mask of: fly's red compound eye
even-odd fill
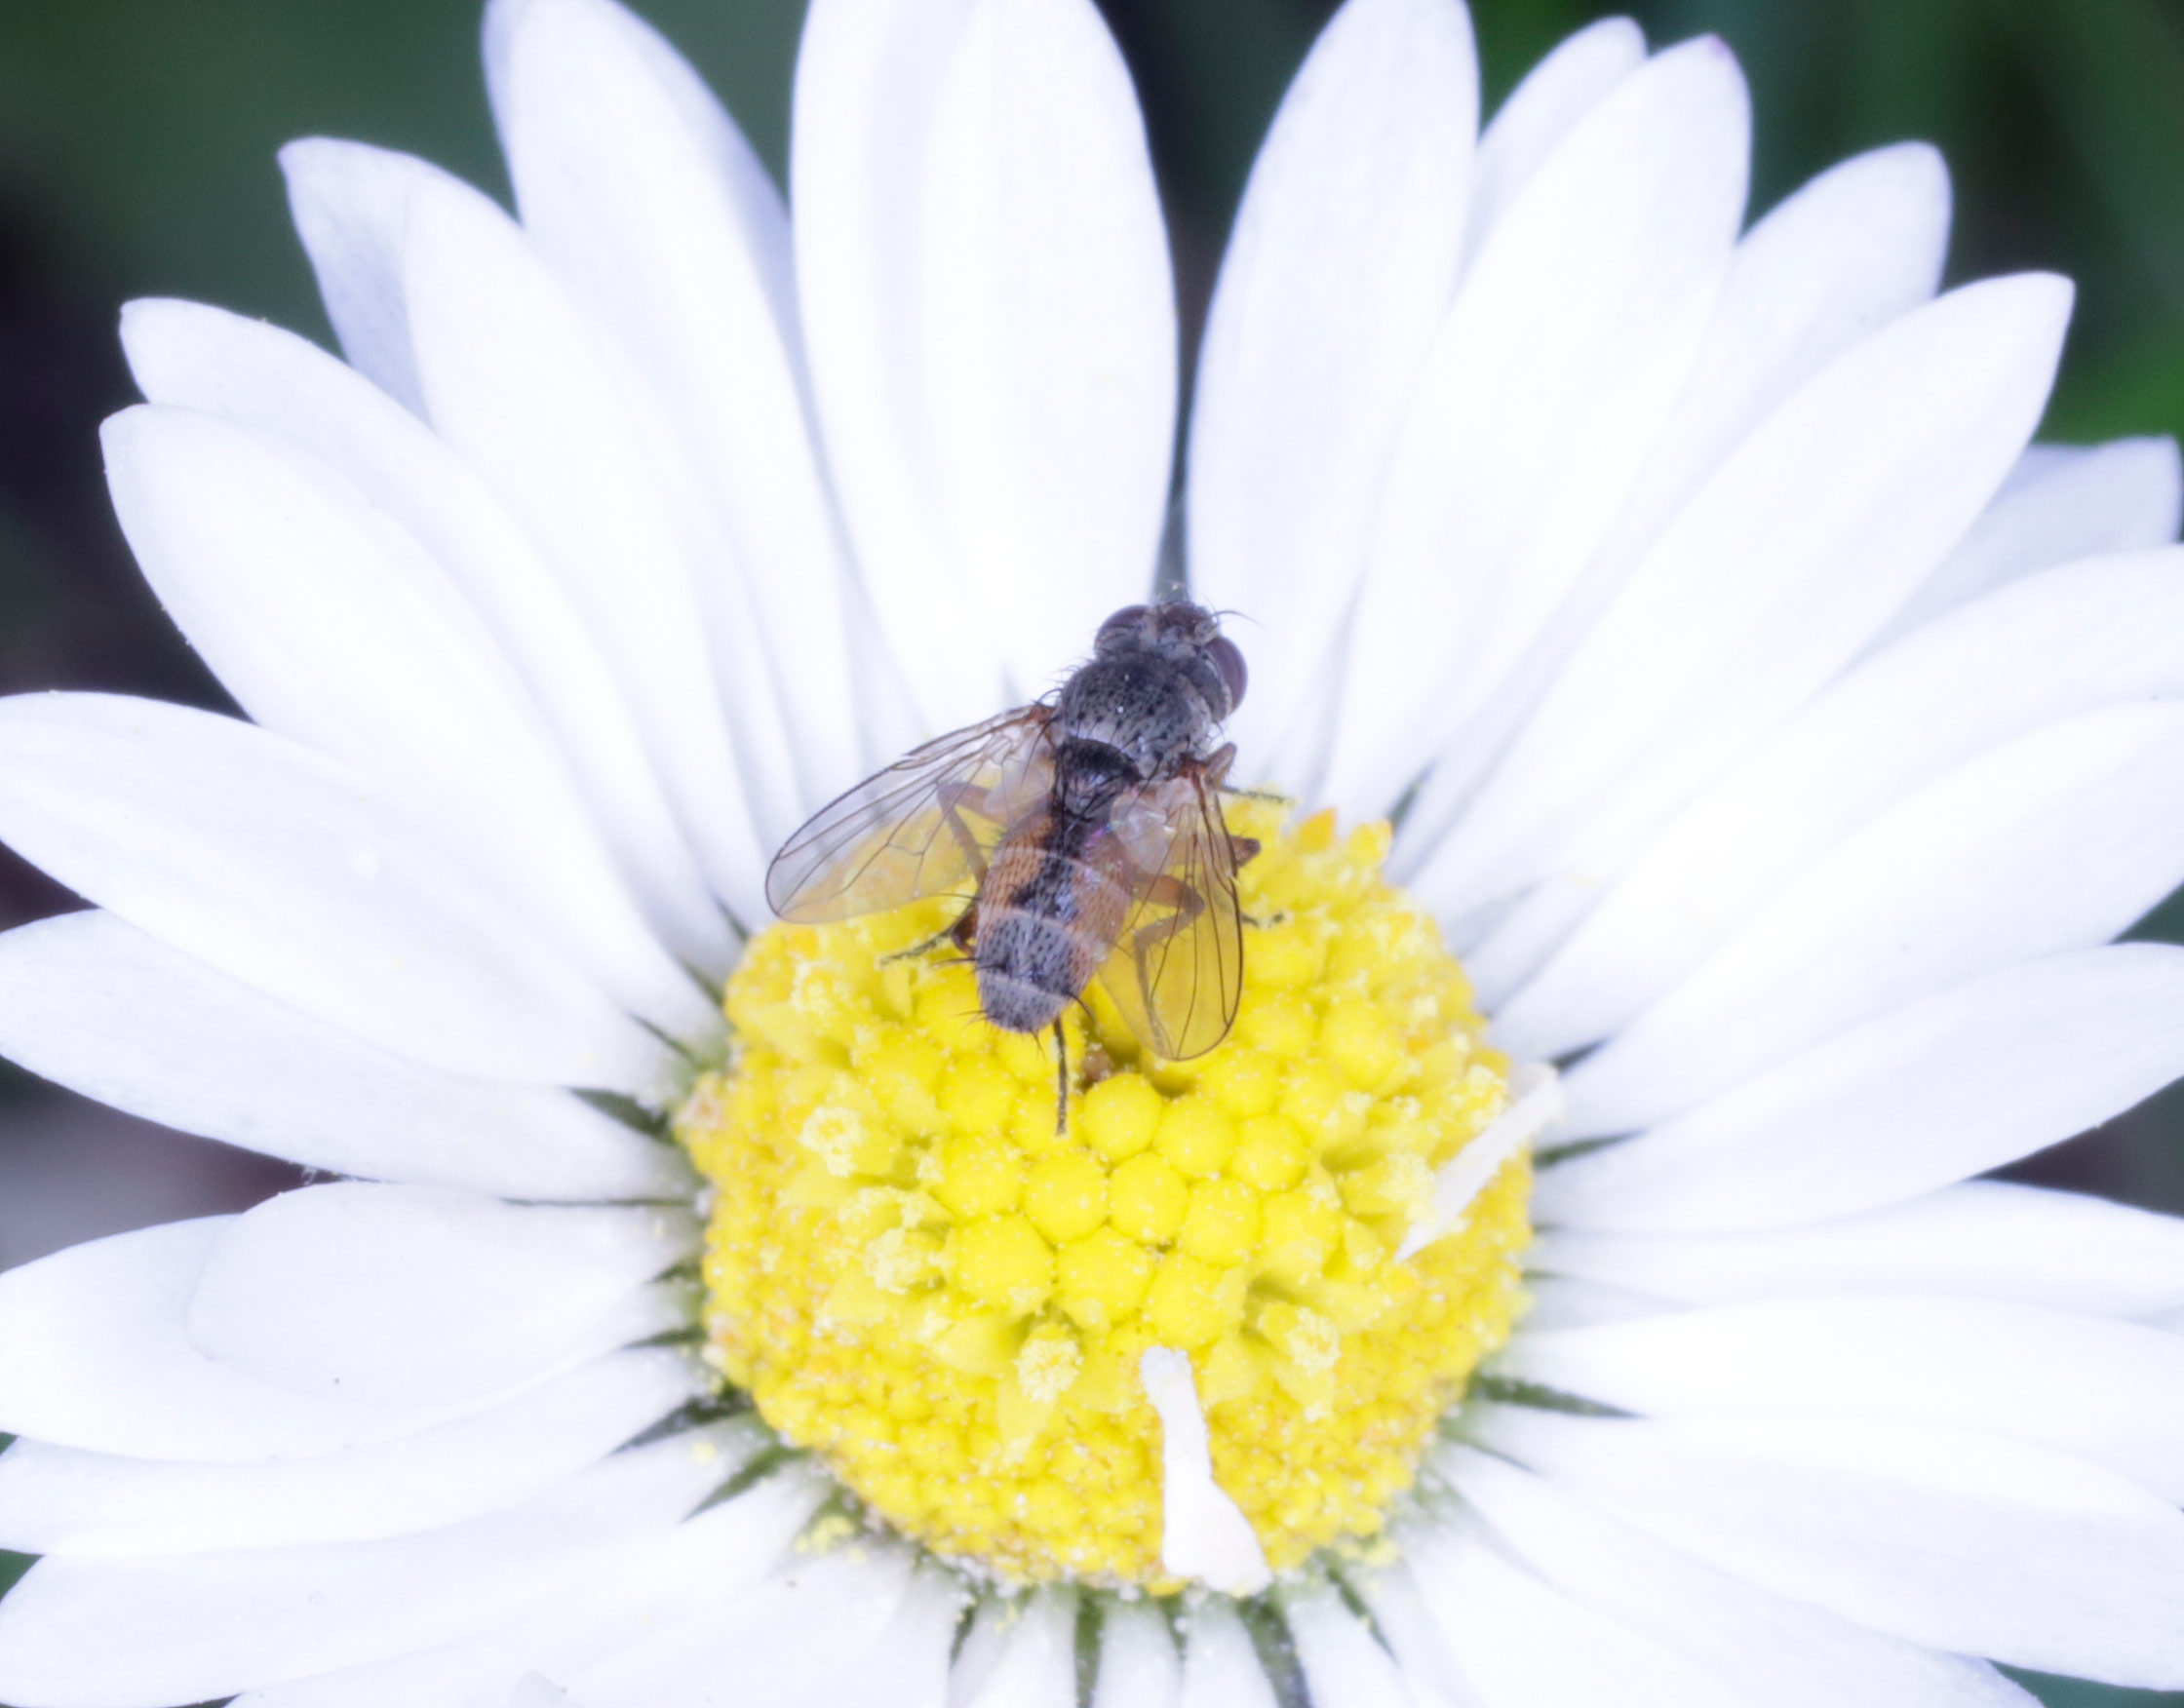
[[[1232,714],[1244,697],[1248,680],[1246,665],[1239,648],[1226,637],[1217,637],[1207,645],[1207,653],[1228,695],[1228,712]]]

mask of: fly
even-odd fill
[[[1049,697],[925,744],[823,808],[786,842],[767,872],[767,901],[784,920],[810,924],[890,910],[924,897],[971,889],[972,901],[947,934],[974,965],[983,1015],[1001,1029],[1030,1034],[1052,1027],[1058,1047],[1058,1131],[1066,1125],[1068,1070],[1061,1016],[1097,977],[1137,1037],[1159,1056],[1183,1061],[1213,1049],[1232,1026],[1242,990],[1243,934],[1235,873],[1260,844],[1228,834],[1219,799],[1235,749],[1218,738],[1246,691],[1246,664],[1212,613],[1183,601],[1124,607],[1100,625],[1092,655]]]

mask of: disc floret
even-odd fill
[[[1517,1309],[1529,1170],[1521,1154],[1501,1169],[1457,1229],[1402,1262],[1394,1255],[1431,1203],[1436,1174],[1503,1110],[1508,1075],[1432,922],[1381,877],[1388,830],[1370,824],[1338,840],[1330,814],[1285,829],[1268,804],[1231,809],[1235,830],[1266,844],[1241,874],[1249,929],[1243,1005],[1228,1039],[1185,1065],[1146,1057],[1098,989],[1067,1023],[1075,1076],[1066,1132],[1056,1133],[1051,1044],[985,1022],[968,967],[895,953],[946,926],[947,902],[825,927],[776,927],[758,938],[725,995],[738,1052],[729,1068],[703,1078],[679,1115],[678,1134],[717,1187],[705,1261],[709,1355],[786,1439],[820,1456],[879,1519],[964,1566],[998,1579],[1182,1588],[1161,1565],[1160,1432],[1137,1372],[1148,1347],[1188,1352],[1209,1429],[1216,1482],[1246,1515],[1276,1571],[1321,1548],[1373,1537],[1476,1362],[1504,1340]]]

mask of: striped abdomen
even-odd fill
[[[1053,1024],[1092,980],[1114,947],[1132,904],[1128,860],[1120,858],[1112,834],[1095,821],[1055,816],[1044,809],[1011,830],[994,853],[980,890],[973,951],[983,1011],[991,1022],[1007,1029],[1032,1033]]]

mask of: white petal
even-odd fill
[[[1629,513],[1618,520],[1613,547],[1629,553],[1652,538],[1724,456],[1829,361],[1933,295],[1939,281],[1948,234],[1951,199],[1946,168],[1930,145],[1912,143],[1883,148],[1847,160],[1813,178],[1761,218],[1736,246],[1687,390],[1641,479]]]
[[[941,83],[915,188],[910,280],[924,415],[914,422],[965,592],[1001,643],[1010,699],[1031,698],[1085,651],[1096,626],[1118,606],[1149,596],[1167,507],[1176,406],[1177,333],[1165,234],[1132,82],[1097,10],[1085,0],[984,0],[974,8]],[[868,550],[878,589],[884,565]]]
[[[346,768],[277,736],[232,719],[157,702],[105,695],[22,695],[0,705],[0,838],[77,891],[166,943],[279,1000],[388,1049],[459,1073],[655,1093],[665,1065],[663,1047],[507,909],[477,876],[444,857],[423,833]]]
[[[149,1120],[331,1172],[489,1192],[529,1200],[661,1198],[687,1196],[692,1177],[675,1147],[638,1133],[566,1091],[457,1077],[392,1054],[286,1007],[100,911],[87,909],[0,934],[0,1054],[72,1090]]]
[[[2184,1072],[2184,951],[2161,945],[2124,945],[2022,964],[1930,996],[1841,1034],[1631,1140],[1582,1153],[1542,1172],[1534,1208],[1543,1222],[1659,1232],[1683,1232],[1794,1225],[1898,1202],[2013,1160],[2118,1115]]]
[[[525,228],[582,300],[637,361],[685,444],[735,549],[700,585],[701,594],[743,580],[798,765],[805,809],[817,808],[879,757],[858,742],[860,688],[848,641],[856,590],[807,417],[794,306],[789,226],[779,194],[738,129],[695,74],[653,30],[610,0],[503,0],[488,9],[486,31],[488,82]]]
[[[1277,1701],[1248,1634],[1226,1599],[1211,1596],[1186,1611],[1183,1622],[1186,1645],[1180,1708],[1277,1708]]]
[[[755,862],[801,819],[779,704],[771,692],[768,660],[734,581],[708,571],[730,549],[673,428],[620,348],[589,321],[521,230],[485,197],[439,175],[418,171],[405,238],[404,276],[421,380],[434,424],[469,458],[526,524],[596,630],[638,712],[679,812],[716,887],[747,922],[765,917],[754,909]]]
[[[1521,1055],[1558,1055],[1607,1034],[1670,987],[1787,881],[1883,809],[1970,756],[2064,716],[2148,698],[2184,697],[2184,661],[2167,638],[2184,630],[2184,553],[2169,551],[2088,562],[2044,573],[1949,614],[1852,671],[1670,821],[1606,890],[1571,887],[1547,904],[1558,920],[1590,905],[1591,913],[1548,962],[1496,1011],[1497,1043]],[[1505,990],[1539,950],[1537,892],[1465,961],[1484,991]]]
[[[799,63],[793,170],[799,285],[815,388],[836,482],[868,588],[925,719],[936,728],[968,721],[1039,690],[1115,605],[1149,592],[1166,500],[1175,384],[1174,315],[1162,229],[1130,80],[1094,9],[1082,0],[832,3],[812,8]]]
[[[1413,1525],[1397,1543],[1439,1628],[1441,1651],[1460,1658],[1464,1676],[1483,1708],[1589,1708],[1608,1702],[1638,1708],[1712,1708],[1720,1700],[1706,1672],[1654,1639],[1564,1594],[1510,1559],[1474,1525],[1443,1522],[1438,1526]]]
[[[699,1233],[687,1211],[649,1207],[518,1206],[440,1188],[346,1183],[306,1188],[269,1200],[233,1222],[213,1250],[188,1309],[190,1339],[210,1357],[271,1385],[387,1406],[448,1407],[481,1403],[613,1348],[681,1326],[682,1310],[644,1284],[693,1253]]]
[[[1630,499],[1575,590],[1508,682],[1456,727],[1406,816],[1394,867],[1409,872],[1439,839],[1635,561],[1744,435],[1830,360],[1892,318],[1932,295],[1948,227],[1949,194],[1945,173],[1931,148],[1914,144],[1874,151],[1824,173],[1776,207],[1736,246],[1687,387],[1656,444]]]
[[[0,1544],[30,1553],[86,1556],[157,1555],[370,1539],[443,1526],[526,1500],[610,1453],[709,1385],[702,1373],[681,1352],[645,1348],[615,1354],[575,1371],[509,1404],[378,1446],[334,1455],[248,1465],[176,1463],[91,1454],[24,1439],[0,1456]]]
[[[1397,1561],[1346,1572],[1345,1579],[1371,1614],[1375,1631],[1400,1668],[1405,1684],[1422,1708],[1480,1708],[1481,1697],[1458,1666],[1443,1636],[1435,1608],[1428,1603],[1408,1564],[1400,1555],[1409,1537],[1397,1532]]]
[[[602,1708],[711,1708],[723,1679],[733,1679],[739,1702],[759,1708],[819,1699],[879,1643],[903,1607],[914,1578],[908,1549],[864,1545],[813,1556],[790,1552],[767,1578],[742,1594],[740,1577],[691,1576],[640,1625],[633,1619],[616,1649],[568,1669],[571,1686]],[[784,1538],[777,1530],[767,1536],[777,1554]]]
[[[950,1684],[950,1708],[1071,1708],[1075,1701],[1075,1661],[1076,1595],[1072,1589],[1040,1591],[1025,1606],[994,1601],[980,1614],[980,1624],[998,1623],[989,1653],[974,1658],[968,1645],[953,1666]]]
[[[0,1693],[63,1708],[116,1708],[131,1702],[195,1700],[427,1647],[486,1629],[580,1572],[603,1550],[629,1536],[666,1533],[720,1482],[719,1456],[701,1431],[617,1455],[525,1507],[433,1532],[379,1541],[123,1561],[46,1558],[0,1604]]]
[[[541,1675],[532,1672],[520,1681],[508,1696],[509,1708],[587,1708]]]
[[[430,419],[524,524],[594,632],[635,712],[678,813],[717,892],[748,921],[764,918],[758,896],[763,851],[753,814],[794,818],[793,800],[774,797],[772,765],[787,764],[775,705],[753,682],[717,682],[707,652],[706,613],[693,585],[695,566],[724,547],[698,508],[672,431],[513,221],[481,194],[415,160],[349,144],[293,144],[283,156],[291,176],[369,172],[388,180],[382,199],[398,229],[386,244],[398,255],[417,370]],[[739,722],[731,750],[722,713],[730,703]],[[722,688],[753,690],[724,703]]]
[[[1406,1687],[1401,1668],[1331,1588],[1319,1584],[1284,1594],[1281,1606],[1311,1700],[1342,1704],[1344,1708],[1413,1708],[1416,1699]]]
[[[1834,1708],[1850,1702],[1916,1704],[1926,1708],[1998,1708],[2031,1700],[1981,1662],[1926,1650],[1725,1574],[1584,1505],[1551,1483],[1488,1455],[1461,1447],[1441,1456],[1435,1466],[1527,1564],[1575,1600],[1700,1663],[1703,1682],[1690,1708],[1717,1702],[1724,1708],[1764,1701],[1772,1708]]]
[[[1388,470],[1354,620],[1354,654],[1327,789],[1338,805],[1360,816],[1384,813],[1451,733],[1474,718],[1527,652],[1601,546],[1687,385],[1730,260],[1743,208],[1749,141],[1748,98],[1733,57],[1709,38],[1668,52],[1627,79],[1574,130],[1533,177],[1468,273],[1427,359]]]
[[[847,1678],[830,1689],[827,1708],[942,1708],[947,1701],[950,1653],[965,1596],[960,1580],[953,1574],[929,1568],[919,1571],[891,1624],[874,1648],[861,1656]]]
[[[1219,1592],[1238,1597],[1261,1592],[1272,1578],[1254,1529],[1238,1507],[1214,1480],[1205,1422],[1189,1355],[1172,1348],[1150,1347],[1140,1357],[1140,1380],[1161,1422],[1162,1566],[1169,1573],[1201,1581]]]
[[[1825,1292],[1905,1291],[2005,1300],[2119,1317],[2150,1319],[2184,1306],[2184,1221],[2089,1197],[1993,1182],[1970,1181],[1905,1203],[1815,1224],[1749,1233],[1652,1236],[1550,1228],[1527,1251],[1527,1264],[1537,1271],[1614,1282],[1664,1300],[1704,1304]]]
[[[1528,1306],[1523,1320],[1527,1332],[1584,1328],[1658,1314],[1674,1307],[1669,1300],[1617,1284],[1538,1271],[1531,1267],[1531,1249],[1526,1250]]]
[[[235,1218],[214,1218],[140,1230],[80,1245],[0,1274],[0,1338],[9,1354],[0,1365],[0,1431],[93,1452],[154,1459],[242,1463],[277,1456],[308,1456],[393,1441],[446,1419],[449,1413],[361,1404],[269,1387],[209,1359],[191,1343],[184,1326],[189,1300],[211,1251]]]
[[[1610,861],[1789,714],[1856,653],[1976,515],[2022,447],[2047,395],[2069,303],[2068,286],[2048,276],[2027,276],[1974,284],[1905,315],[1824,369],[1732,453],[1660,535],[1582,640],[1463,819],[1419,874],[1418,887],[1445,912],[1462,912],[1556,873],[1581,877],[1591,862]]]
[[[920,334],[908,282],[916,277],[917,179],[934,121],[933,105],[978,0],[818,0],[806,13],[792,105],[791,196],[799,307],[828,465],[857,557],[859,573],[911,687],[926,735],[990,715],[1003,704],[1005,664],[999,636],[960,620],[966,599],[937,501],[918,457],[927,408],[923,375],[916,369]]]
[[[1290,88],[1252,172],[1210,307],[1196,383],[1189,453],[1189,547],[1193,595],[1214,605],[1234,607],[1263,625],[1245,636],[1254,685],[1233,725],[1242,751],[1261,768],[1274,762],[1268,745],[1298,709],[1356,584],[1388,456],[1456,286],[1468,199],[1478,80],[1467,14],[1455,0],[1357,0],[1336,13]]]
[[[2184,878],[2184,705],[2173,702],[2086,713],[2010,741],[1958,767],[1867,825],[1815,864],[1649,1009],[1564,1076],[1570,1135],[1626,1132],[1679,1111],[1813,1044],[1917,998],[2016,963],[2102,943],[2128,927]]]
[[[400,237],[408,196],[403,180],[383,171],[376,153],[312,139],[292,144],[282,155],[292,214],[311,262],[328,313],[350,364],[405,408],[421,415],[425,410],[401,275]]]
[[[1088,1708],[1179,1708],[1182,1680],[1181,1658],[1166,1620],[1148,1602],[1117,1602],[1108,1608],[1103,1622],[1095,1687]]]
[[[958,1708],[980,1689],[1007,1650],[1011,1632],[1024,1611],[1022,1603],[998,1597],[980,1600],[959,1634],[951,1657],[949,1684],[951,1708]]]
[[[886,1574],[876,1561],[845,1573],[830,1559],[799,1561],[755,1590],[829,1492],[823,1478],[794,1473],[774,1475],[664,1533],[646,1533],[597,1553],[584,1571],[534,1595],[515,1620],[488,1621],[478,1635],[250,1692],[237,1708],[383,1708],[392,1702],[423,1708],[496,1708],[510,1679],[531,1669],[566,1683],[597,1708],[664,1708],[666,1688],[715,1683],[730,1652],[717,1642],[709,1651],[684,1642],[696,1625],[722,1639],[748,1635],[738,1659],[748,1656],[753,1694],[763,1703],[762,1647],[778,1632],[801,1638],[805,1669],[818,1670],[808,1620],[823,1611],[839,1615],[839,1643],[854,1650],[863,1613],[848,1580]],[[642,1664],[664,1654],[671,1669],[663,1678],[642,1673]],[[900,1599],[900,1573],[878,1619]]]
[[[1883,642],[1974,598],[2050,565],[2106,553],[2145,550],[2175,541],[2184,505],[2184,466],[2173,439],[2124,439],[2094,447],[2033,446],[1976,524],[1918,590],[1882,637]]]
[[[503,891],[544,937],[591,971],[619,1001],[670,1034],[700,1035],[714,1020],[706,997],[652,939],[506,659],[450,581],[417,545],[337,474],[212,416],[176,408],[135,408],[107,421],[103,434],[109,484],[123,529],[169,615],[255,722],[347,763]]]
[[[1467,255],[1475,255],[1536,172],[1568,133],[1647,59],[1646,44],[1641,28],[1628,18],[1608,18],[1571,34],[1534,67],[1501,105],[1479,139],[1465,248]]]
[[[2184,1594],[2184,1513],[2116,1475],[2044,1449],[1960,1431],[1842,1419],[1594,1420],[1500,1407],[1476,1422],[1485,1442],[1718,1568],[1913,1643],[2103,1682],[2167,1689],[2184,1682],[2184,1628],[2173,1615]]]
[[[1518,1336],[1496,1366],[1518,1378],[1643,1416],[1867,1417],[1959,1426],[2045,1445],[2114,1470],[2175,1502],[2184,1501],[2184,1443],[2174,1423],[2184,1413],[2184,1338],[2138,1325],[1990,1301],[1882,1294],[1869,1297],[1775,1300],[1669,1313],[1605,1326]]]
[[[344,365],[294,334],[220,310],[174,301],[138,301],[124,308],[123,333],[133,371],[150,400],[220,415],[276,438],[340,470],[387,518],[421,544],[467,595],[518,670],[593,802],[598,828],[610,841],[657,928],[682,957],[716,978],[730,962],[732,938],[674,819],[632,715],[581,615],[508,513],[431,430]]]

